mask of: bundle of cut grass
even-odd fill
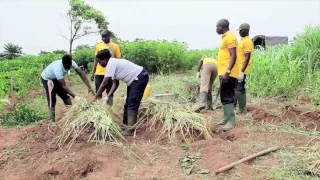
[[[61,146],[68,142],[71,146],[74,141],[80,136],[84,134],[92,129],[91,133],[87,140],[96,142],[98,144],[105,144],[107,141],[116,142],[118,137],[124,139],[121,129],[112,119],[113,116],[111,111],[105,108],[105,106],[100,100],[94,103],[90,103],[83,98],[74,103],[59,122],[61,130],[59,134],[56,138],[54,144]]]
[[[314,161],[311,166],[309,170],[310,173],[317,176],[320,176],[320,160],[316,160],[318,161]]]
[[[167,134],[168,139],[173,143],[176,138],[176,134],[179,133],[181,134],[185,141],[187,136],[192,137],[197,135],[199,136],[203,135],[204,138],[207,139],[211,138],[210,129],[209,125],[207,124],[207,120],[199,114],[192,111],[187,108],[189,107],[184,107],[178,103],[170,102],[166,102],[158,100],[152,99],[148,99],[144,105],[144,110],[142,114],[142,117],[147,119],[147,123],[150,129],[150,130],[158,128],[159,122],[162,126],[162,129],[160,137]]]

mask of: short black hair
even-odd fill
[[[72,59],[71,55],[67,54],[63,55],[62,59],[62,63],[65,69],[70,69],[72,64]]]
[[[221,27],[224,28],[229,28],[229,24],[230,24],[228,20],[226,19],[220,19],[222,20],[218,20],[220,21],[218,22]]]
[[[103,32],[102,30],[101,35],[106,35],[110,37],[112,36],[112,32],[107,29],[103,30]]]
[[[96,56],[96,58],[101,60],[105,59],[109,60],[111,57],[111,55],[108,49],[104,49],[100,51],[99,51]]]

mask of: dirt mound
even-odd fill
[[[320,111],[318,110],[312,110],[307,108],[303,108],[297,107],[293,105],[288,105],[278,110],[281,112],[278,114],[274,114],[270,112],[270,109],[268,110],[261,108],[260,106],[248,105],[247,110],[249,111],[248,112],[252,113],[252,118],[256,120],[262,121],[277,122],[281,122],[285,121],[290,120],[299,125],[300,121],[301,121],[308,130],[317,129],[315,130],[320,130]]]

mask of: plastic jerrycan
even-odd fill
[[[145,99],[149,97],[150,96],[150,92],[151,88],[150,84],[148,83],[146,87],[143,95],[143,99]]]

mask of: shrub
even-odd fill
[[[46,116],[46,114],[42,112],[37,111],[30,108],[27,104],[22,103],[20,104],[15,104],[12,109],[11,109],[3,115],[2,116],[0,123],[0,124],[8,126],[21,126],[28,125],[32,123],[36,122],[45,118]]]
[[[94,50],[90,48],[88,49],[82,49],[78,50],[73,53],[73,59],[78,65],[79,66],[83,66],[84,70],[87,72],[91,71],[91,70],[88,66],[89,63],[94,61],[95,57],[94,59]]]

